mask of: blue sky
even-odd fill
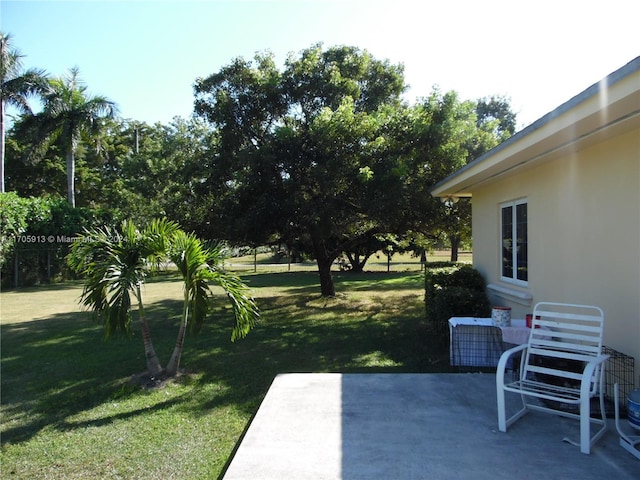
[[[57,77],[76,64],[91,93],[105,95],[118,103],[123,118],[166,123],[176,116],[190,116],[194,99],[192,88],[195,78],[210,75],[239,55],[249,59],[258,51],[271,50],[279,62],[319,41],[327,46],[351,44],[370,51],[375,57],[405,64],[405,80],[412,86],[405,97],[411,102],[430,93],[435,84],[443,91],[456,90],[464,100],[496,94],[510,97],[522,128],[640,54],[638,19],[640,15],[640,2],[634,0],[595,2],[565,0],[525,2],[502,0],[443,0],[439,1],[383,0],[196,0],[62,1],[0,0],[0,24],[2,31],[13,35],[13,42],[25,56],[24,66],[43,68]]]

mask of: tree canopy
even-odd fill
[[[488,121],[494,105],[489,102],[479,119],[476,102],[460,101],[455,93],[442,94],[435,89],[431,96],[410,107],[400,97],[406,88],[402,66],[375,59],[369,52],[352,47],[336,47],[325,49],[319,44],[288,58],[281,71],[270,54],[257,54],[251,62],[239,57],[207,78],[198,79],[195,86],[195,111],[218,131],[218,147],[210,152],[207,161],[210,171],[200,186],[210,195],[209,234],[245,244],[277,243],[301,246],[317,260],[322,295],[335,295],[330,269],[335,259],[344,252],[361,247],[377,234],[405,234],[409,231],[435,230],[436,218],[442,207],[427,193],[430,186],[466,163],[471,154],[489,148],[499,129]]]
[[[128,218],[144,225],[155,217],[167,217],[202,238],[225,240],[239,246],[277,245],[295,254],[303,254],[318,261],[322,295],[335,295],[330,269],[338,257],[348,258],[354,269],[362,269],[368,257],[377,250],[415,249],[419,252],[445,238],[455,248],[470,238],[470,202],[442,203],[428,194],[431,186],[514,133],[516,120],[505,97],[488,97],[477,100],[461,100],[455,92],[433,92],[411,104],[402,99],[406,89],[402,65],[374,58],[368,51],[349,46],[325,48],[319,43],[287,58],[281,67],[270,53],[257,53],[253,59],[236,58],[209,76],[195,80],[195,117],[187,119],[178,118],[166,125],[110,118],[115,106],[108,98],[89,96],[75,69],[68,76],[49,80],[41,113],[21,115],[7,134],[7,185],[22,196],[68,197],[70,203],[83,207],[110,209],[113,226]]]
[[[219,130],[219,148],[211,162],[213,169],[206,185],[218,197],[210,224],[233,240],[257,244],[276,239],[284,243],[301,242],[314,256],[318,264],[323,295],[334,295],[335,291],[330,273],[331,265],[348,243],[356,241],[358,234],[377,228],[373,212],[378,208],[372,200],[374,179],[390,173],[371,169],[385,148],[384,127],[396,109],[401,108],[400,96],[405,88],[401,67],[374,59],[368,52],[352,47],[338,47],[324,50],[320,44],[302,51],[299,57],[289,56],[281,73],[276,67],[272,55],[260,54],[251,61],[237,59],[217,73],[196,82],[196,111]]]

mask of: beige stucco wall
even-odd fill
[[[530,167],[473,190],[473,241],[474,263],[489,283],[531,296],[531,305],[524,305],[515,298],[490,292],[493,303],[512,306],[514,316],[523,317],[539,300],[598,305],[605,311],[605,345],[635,357],[635,387],[640,386],[640,130],[636,129],[579,151],[574,151],[534,167]],[[527,197],[528,203],[529,279],[527,287],[519,287],[500,280],[499,203]]]

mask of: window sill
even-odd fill
[[[518,304],[529,306],[532,304],[533,296],[529,293],[524,291],[498,285],[494,284],[490,284],[486,286],[490,293],[497,296]]]

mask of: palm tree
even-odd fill
[[[184,297],[183,309],[177,338],[173,353],[165,370],[166,376],[175,376],[178,372],[186,331],[189,325],[194,332],[200,329],[210,308],[210,302],[212,298],[209,281],[213,281],[222,287],[231,301],[234,309],[235,322],[232,332],[232,341],[245,336],[256,322],[259,316],[257,305],[248,292],[248,287],[234,274],[225,271],[220,268],[223,259],[221,247],[217,246],[208,248],[193,234],[188,234],[183,231],[177,231],[172,240],[170,259],[177,267],[183,279],[184,285],[183,289]]]
[[[179,229],[175,223],[164,219],[152,221],[148,227],[140,232],[131,221],[124,221],[119,232],[106,227],[87,231],[72,245],[68,263],[73,270],[87,277],[81,298],[81,303],[92,310],[97,319],[104,324],[107,337],[118,331],[130,332],[132,323],[132,293],[137,303],[137,309],[149,375],[156,378],[163,374],[167,376],[175,376],[178,372],[187,326],[196,331],[201,328],[209,310],[212,298],[209,281],[221,286],[231,301],[235,319],[231,337],[232,341],[246,336],[259,317],[258,308],[247,287],[236,275],[226,272],[219,267],[222,259],[221,249],[217,247],[207,248],[198,238]],[[169,259],[175,263],[183,279],[184,285],[184,304],[176,344],[167,367],[164,371],[153,346],[143,304],[141,287],[148,272],[157,264]]]
[[[35,94],[43,94],[47,82],[46,75],[43,70],[31,69],[23,72],[20,52],[11,46],[11,35],[0,32],[0,193],[5,193],[5,177],[4,172],[5,150],[5,109],[8,104],[25,114],[32,114],[28,101],[28,97]]]
[[[108,337],[118,331],[131,332],[132,313],[131,293],[135,298],[148,371],[150,377],[158,377],[163,371],[160,362],[152,344],[149,327],[145,314],[141,287],[148,272],[157,264],[156,260],[164,258],[169,246],[169,240],[178,229],[175,223],[164,220],[154,220],[144,231],[139,231],[131,221],[123,221],[120,233],[107,227],[86,231],[72,247],[69,259],[70,268],[88,277],[81,298],[82,304],[94,311],[94,315],[105,325],[105,335]]]
[[[114,102],[103,96],[93,96],[86,94],[87,86],[78,78],[79,72],[78,67],[73,67],[66,76],[53,79],[49,81],[49,86],[43,96],[43,110],[28,120],[26,126],[35,130],[38,144],[48,143],[59,137],[67,144],[66,161],[68,200],[71,206],[75,207],[75,157],[80,140],[83,133],[97,135],[102,126],[101,118],[114,118],[117,113],[117,107]]]

